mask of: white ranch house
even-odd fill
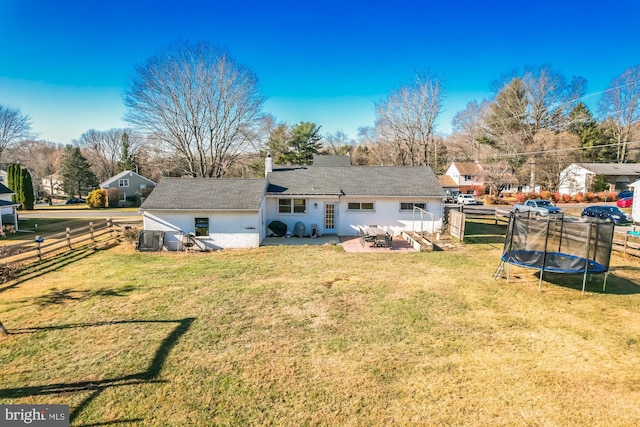
[[[590,191],[593,183],[598,175],[604,175],[607,179],[609,183],[609,191],[613,191],[620,192],[628,189],[632,183],[640,178],[640,164],[630,163],[616,163],[612,164],[598,163],[573,163],[560,172],[560,178],[559,193],[573,195],[581,192],[584,193]]]
[[[312,166],[272,167],[267,157],[266,177],[259,179],[166,178],[161,181],[140,208],[145,231],[164,231],[165,248],[180,251],[183,234],[191,233],[208,248],[257,248],[265,238],[273,234],[268,225],[275,221],[283,222],[291,232],[298,222],[304,224],[305,236],[311,235],[314,226],[318,235],[329,234],[341,236],[359,236],[359,229],[374,224],[395,235],[402,231],[423,230],[431,232],[442,226],[444,192],[432,170],[428,167],[368,166]],[[423,215],[415,206],[426,211]]]

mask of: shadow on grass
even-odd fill
[[[52,326],[16,329],[12,330],[10,334],[22,334],[43,331],[76,328],[85,328],[99,326],[122,324],[133,324],[146,323],[150,324],[177,323],[176,327],[170,333],[160,344],[153,357],[147,369],[143,371],[115,378],[96,381],[84,381],[69,383],[62,383],[14,388],[0,389],[0,398],[12,399],[30,396],[41,396],[62,393],[92,391],[90,395],[85,399],[71,412],[70,417],[71,422],[94,400],[104,391],[110,388],[141,384],[163,383],[157,379],[171,350],[182,336],[188,331],[195,318],[185,318],[176,320],[125,320],[106,322],[86,323]],[[124,424],[141,420],[122,420],[92,425],[106,425],[119,423]]]
[[[39,306],[44,307],[50,305],[59,305],[64,304],[70,301],[80,301],[95,297],[114,297],[127,295],[135,289],[133,285],[128,285],[116,290],[112,289],[82,290],[75,290],[71,289],[61,290],[52,289],[50,293],[41,296],[34,299],[29,299],[28,301],[33,302]]]
[[[9,281],[3,284],[0,288],[0,293],[18,286],[22,283],[60,269],[75,262],[88,257],[99,251],[101,249],[90,247],[84,247],[62,252],[54,256],[35,263],[18,268],[18,270]]]
[[[607,278],[606,287],[603,291],[604,279],[604,274],[599,274],[587,275],[585,287],[585,292],[616,295],[631,295],[640,293],[640,285],[628,279],[616,275],[610,272]],[[543,287],[545,282],[554,285],[582,292],[584,274],[568,274],[549,272],[545,271],[543,275]],[[541,272],[537,271],[531,274],[538,280]]]

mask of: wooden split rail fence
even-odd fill
[[[119,238],[122,234],[122,229],[114,224],[111,219],[101,220],[102,221],[89,222],[87,226],[80,227],[72,229],[68,228],[63,232],[58,233],[46,236],[35,236],[32,241],[11,245],[7,245],[2,248],[4,252],[0,258],[0,262],[4,264],[16,263],[25,264],[41,261],[45,258],[75,249],[91,247],[96,247],[102,244],[106,244]]]

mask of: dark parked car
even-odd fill
[[[631,190],[626,190],[617,194],[617,199],[629,198],[633,198],[634,194],[635,193]]]
[[[77,204],[86,203],[86,200],[81,198],[71,198],[66,201],[66,203],[67,205],[72,204]]]
[[[626,214],[616,207],[612,206],[590,206],[585,208],[584,208],[581,215],[583,219],[588,220],[594,219],[599,220],[611,221],[615,224],[622,224],[629,223],[630,221]]]

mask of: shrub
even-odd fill
[[[562,201],[565,203],[569,203],[571,200],[571,196],[568,194],[562,194]]]
[[[574,201],[578,203],[580,203],[584,202],[585,198],[584,194],[582,192],[578,192],[573,198]]]
[[[556,192],[555,192],[551,194],[551,199],[554,203],[558,203],[561,199],[561,197],[560,193]]]
[[[592,192],[586,192],[584,195],[584,200],[587,202],[592,202],[596,200],[596,195]]]
[[[540,198],[549,200],[550,198],[551,200],[551,192],[545,190],[540,192]]]
[[[524,193],[520,193],[520,192],[516,194],[516,203],[521,204],[526,200],[526,196]]]
[[[107,191],[108,207],[112,208],[117,207],[119,203],[122,199],[123,193],[121,190],[114,188],[109,188]]]
[[[90,192],[86,199],[89,206],[93,208],[103,208],[107,206],[107,191],[103,189],[97,189]]]

